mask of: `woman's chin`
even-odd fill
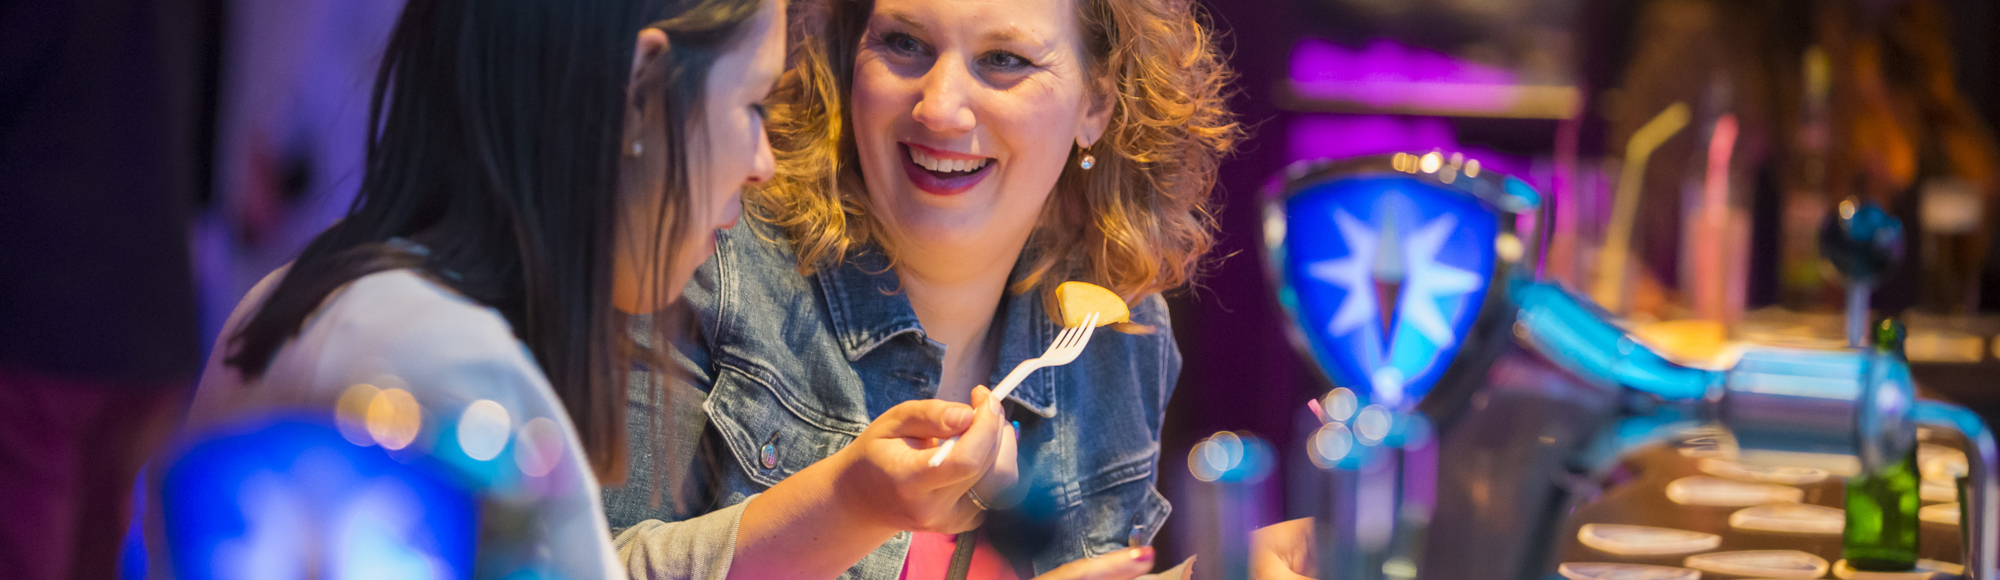
[[[985,208],[938,207],[935,203],[907,202],[893,212],[895,216],[886,218],[883,225],[894,232],[893,236],[906,242],[930,245],[959,246],[976,243],[980,240],[993,237],[987,233],[994,227],[991,209]]]
[[[903,254],[909,257],[911,249],[922,255],[954,262],[970,262],[1003,259],[993,253],[1008,251],[1017,237],[993,231],[989,228],[953,227],[942,225],[927,225],[904,230],[897,237],[899,242],[905,246]]]

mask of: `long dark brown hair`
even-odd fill
[[[227,362],[248,380],[262,376],[277,353],[330,294],[357,278],[385,270],[413,268],[502,314],[538,363],[573,420],[593,469],[607,484],[624,480],[627,463],[625,427],[628,369],[634,357],[665,360],[634,351],[626,322],[610,305],[618,216],[633,205],[617,191],[627,99],[662,99],[665,122],[666,195],[653,234],[677,242],[688,232],[690,179],[686,148],[714,61],[733,46],[765,0],[409,0],[391,37],[376,79],[370,109],[371,134],[360,192],[344,219],[312,240],[254,316],[233,336]],[[667,31],[669,46],[657,69],[640,75],[660,82],[628,87],[637,34],[648,27]],[[671,343],[656,336],[640,350],[661,350]],[[673,250],[646,263],[670,264]],[[660,290],[665,281],[653,280],[645,287]]]

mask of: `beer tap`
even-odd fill
[[[1871,291],[1882,277],[1894,271],[1903,259],[1905,242],[1900,222],[1876,204],[1852,198],[1843,201],[1825,220],[1820,231],[1821,253],[1846,279],[1846,328],[1850,346],[1867,349],[1870,320],[1868,305]],[[2000,528],[2000,491],[1996,491],[1995,473],[1996,457],[1994,438],[1989,427],[1971,410],[1940,401],[1913,400],[1909,422],[1958,434],[1967,445],[1968,475],[1958,486],[1965,516],[1960,525],[1968,577],[1984,580],[2000,578],[2000,569],[1992,552]],[[1878,453],[1914,447],[1914,434],[1895,434],[1910,439],[1880,446]],[[1898,456],[1881,456],[1883,462],[1894,462]]]
[[[1877,204],[1850,198],[1843,201],[1823,221],[1820,231],[1821,253],[1846,279],[1846,335],[1851,349],[1868,347],[1869,299],[1872,291],[1882,277],[1892,272],[1903,260],[1905,244],[1903,229],[1899,220],[1890,215]]]
[[[1293,318],[1293,336],[1331,384],[1355,394],[1358,408],[1378,407],[1391,427],[1423,421],[1435,432],[1437,474],[1415,486],[1435,490],[1435,505],[1422,521],[1389,520],[1390,535],[1375,534],[1360,504],[1374,468],[1407,482],[1395,444],[1358,445],[1359,421],[1322,428],[1309,448],[1328,478],[1318,524],[1323,579],[1379,579],[1399,553],[1382,539],[1418,530],[1423,541],[1394,567],[1398,576],[1445,579],[1543,579],[1551,573],[1562,515],[1594,494],[1596,481],[1632,449],[1664,443],[1687,427],[1718,425],[1730,431],[1744,462],[1842,461],[1872,475],[1911,453],[1918,424],[1959,432],[1970,442],[1965,529],[1968,577],[1997,580],[1991,550],[2000,522],[1993,472],[1996,456],[1992,434],[1975,414],[1950,404],[1917,400],[1906,361],[1870,348],[1820,350],[1751,346],[1714,367],[1689,366],[1660,355],[1627,333],[1610,314],[1553,282],[1534,279],[1543,232],[1512,226],[1550,223],[1541,196],[1521,182],[1435,152],[1301,164],[1266,199],[1267,256],[1281,301]],[[1899,226],[1877,207],[1846,203],[1822,239],[1828,258],[1853,275],[1849,312],[1859,311],[1865,336],[1867,288],[1894,263],[1900,248]],[[1372,300],[1383,291],[1362,256],[1393,256],[1404,262],[1393,328],[1371,329]],[[1398,228],[1403,252],[1380,251],[1378,228]],[[1440,240],[1456,241],[1450,265],[1440,258]],[[1395,215],[1402,223],[1365,223],[1362,215]],[[1469,282],[1459,276],[1469,270],[1483,277]]]

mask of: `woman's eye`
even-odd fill
[[[769,113],[767,106],[762,103],[751,104],[751,109],[758,119],[764,121],[768,121]]]
[[[1017,70],[1029,67],[1032,63],[1023,57],[1012,53],[1002,52],[989,53],[985,58],[988,65],[1004,70]]]
[[[889,33],[883,37],[883,43],[892,50],[904,54],[919,54],[923,48],[923,44],[910,35],[903,33]]]

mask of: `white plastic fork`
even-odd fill
[[[992,390],[988,405],[997,405],[1002,401],[1035,370],[1064,365],[1074,361],[1088,343],[1096,328],[1099,314],[1091,313],[1085,317],[1082,325],[1065,329],[1052,343],[1042,356],[1022,361]],[[959,438],[955,436],[945,441],[929,462],[929,466],[937,467],[948,457]]]

